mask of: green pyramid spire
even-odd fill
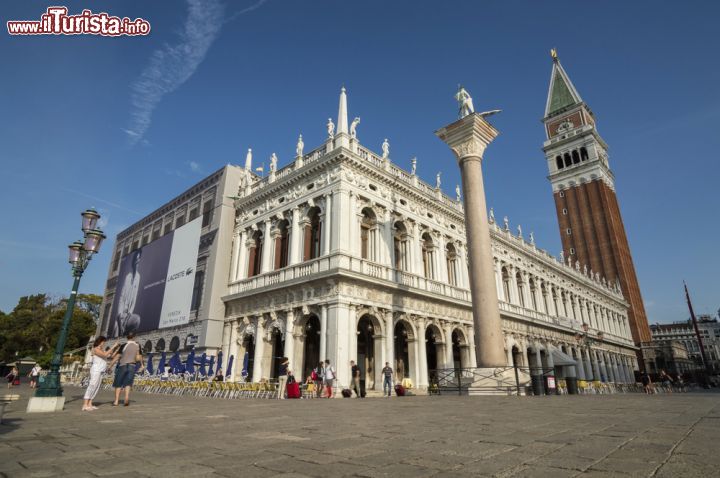
[[[553,66],[545,113],[546,117],[550,116],[559,111],[571,106],[581,103],[582,101],[577,91],[564,70],[555,54],[553,57]]]

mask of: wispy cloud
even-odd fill
[[[194,161],[189,161],[189,166],[192,172],[201,172],[201,169],[200,164]]]
[[[95,196],[73,189],[61,187],[60,190],[66,192],[78,195],[106,205],[113,208],[127,212],[129,212],[135,215],[141,216],[144,214],[137,211],[126,207],[122,205],[115,202],[111,201]]]
[[[149,63],[131,88],[131,101],[133,109],[130,126],[125,130],[130,144],[134,145],[141,141],[150,126],[153,112],[164,96],[174,91],[187,81],[195,72],[204,59],[208,50],[222,28],[224,7],[219,0],[187,0],[188,16],[184,28],[180,34],[179,42],[175,44],[168,44],[152,53]]]

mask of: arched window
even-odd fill
[[[201,304],[203,287],[204,283],[204,271],[196,271],[195,275],[193,288],[191,302],[191,310],[198,310]]]
[[[526,307],[525,300],[525,296],[524,294],[525,290],[525,286],[520,272],[517,272],[515,278],[516,276],[516,282],[518,290],[518,302],[520,306],[525,307]]]
[[[577,164],[580,162],[580,158],[579,154],[577,150],[573,150],[572,153],[573,164]]]
[[[434,264],[434,260],[435,248],[431,235],[428,233],[424,233],[422,236],[422,253],[424,269],[424,274],[426,278],[431,279],[435,278]]]
[[[361,233],[361,257],[364,259],[375,261],[377,260],[376,249],[377,220],[374,212],[369,207],[362,210]]]
[[[585,161],[589,158],[587,150],[585,147],[581,147],[580,149],[580,153],[581,161]]]
[[[407,271],[409,268],[409,259],[408,255],[409,247],[409,238],[406,227],[402,221],[397,221],[394,226],[393,242],[394,250],[395,268],[398,270]]]
[[[314,259],[320,256],[320,249],[321,227],[319,208],[313,207],[308,212],[309,224],[305,225],[304,243],[303,260],[307,261],[308,260]]]
[[[457,286],[458,282],[458,257],[455,246],[451,243],[448,243],[446,247],[446,262],[448,274],[448,281],[451,286]]]
[[[572,160],[569,153],[565,153],[564,155],[564,159],[565,167],[568,167],[572,165]]]
[[[505,302],[510,303],[510,277],[507,268],[503,267],[502,270],[503,293]]]
[[[259,274],[261,270],[262,258],[262,254],[264,239],[262,231],[257,231],[253,234],[249,252],[248,273],[248,278]]]
[[[557,169],[563,169],[564,166],[562,156],[558,155],[557,157],[556,155],[556,163]]]

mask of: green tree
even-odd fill
[[[0,361],[9,362],[27,356],[33,357],[44,367],[48,366],[53,353],[67,304],[67,299],[52,300],[45,294],[37,294],[20,298],[15,308],[8,314],[0,312]],[[85,346],[96,330],[97,312],[103,297],[90,294],[79,294],[70,327],[65,350],[68,351]]]

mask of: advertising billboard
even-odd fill
[[[201,228],[201,218],[198,218],[129,254],[122,259],[107,333],[109,337],[123,336],[132,331],[138,333],[189,323],[190,311]]]

